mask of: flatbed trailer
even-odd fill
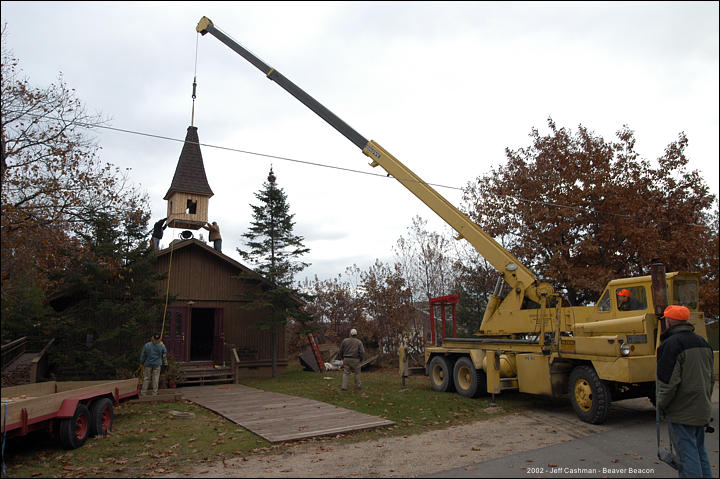
[[[72,449],[82,446],[87,438],[105,434],[112,428],[113,408],[123,401],[140,396],[137,379],[122,380],[74,381],[57,382],[52,381],[2,388],[2,410],[0,410],[0,431],[3,440],[39,430],[47,430],[49,434],[57,438],[61,445],[67,449]]]

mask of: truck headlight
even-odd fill
[[[626,343],[624,343],[620,345],[620,351],[623,357],[624,356],[628,356],[634,348],[630,344]]]

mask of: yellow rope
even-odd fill
[[[163,315],[162,326],[160,334],[160,340],[161,342],[164,332],[164,327],[166,319],[167,306],[168,302],[169,295],[170,281],[170,277],[172,262],[173,252],[173,248],[174,244],[171,241],[170,247],[171,251],[170,252],[169,264],[166,294],[165,303]]]

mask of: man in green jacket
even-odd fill
[[[689,309],[683,306],[672,305],[665,308],[664,315],[668,329],[661,335],[661,344],[657,352],[656,406],[664,417],[670,418],[673,445],[679,453],[682,463],[678,477],[713,477],[704,442],[705,434],[705,426],[709,424],[711,417],[711,397],[714,383],[713,372],[713,350],[706,340],[694,333],[694,327],[689,321]]]
[[[362,389],[361,384],[360,375],[361,371],[360,364],[364,358],[365,352],[363,344],[357,337],[357,331],[353,328],[350,332],[350,337],[344,339],[340,345],[339,356],[343,363],[343,367],[344,371],[342,379],[342,390],[346,390],[348,385],[348,380],[351,372],[354,376],[355,389]]]

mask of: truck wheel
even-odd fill
[[[456,361],[453,371],[453,376],[455,388],[460,395],[471,398],[479,396],[486,392],[486,377],[485,373],[482,369],[477,371],[471,359],[467,357],[462,357]]]
[[[445,357],[441,356],[436,356],[430,361],[429,368],[429,375],[432,389],[441,392],[452,392],[454,389],[454,385],[452,375],[452,368]]]
[[[91,420],[90,412],[85,405],[79,403],[76,408],[74,415],[70,418],[65,418],[60,420],[58,431],[58,438],[62,446],[67,449],[74,449],[82,446],[85,442],[88,436]]]
[[[592,366],[582,365],[574,368],[571,373],[569,379],[569,386],[572,406],[577,416],[585,422],[593,424],[600,424],[606,421],[611,400],[611,394],[605,382],[601,380]]]
[[[90,413],[91,421],[89,433],[89,437],[104,436],[112,429],[113,415],[113,406],[112,401],[107,398],[102,398],[95,401],[91,404]]]

